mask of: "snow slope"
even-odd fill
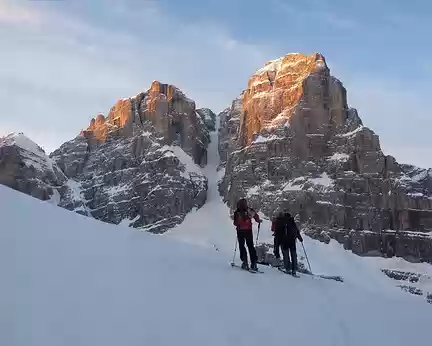
[[[360,257],[349,251],[344,250],[342,245],[333,240],[329,245],[319,242],[304,235],[304,243],[314,274],[342,276],[347,283],[372,291],[387,292],[400,290],[397,285],[407,283],[393,281],[383,274],[381,269],[393,269],[406,270],[424,274],[432,278],[432,266],[427,264],[411,264],[401,259],[389,259],[365,257]],[[216,131],[211,133],[211,140],[208,152],[208,165],[202,170],[208,179],[208,194],[206,204],[198,210],[188,214],[183,222],[166,233],[166,235],[183,241],[219,251],[228,259],[232,259],[236,238],[235,231],[228,207],[223,202],[218,192],[218,182],[224,174],[223,170],[217,171],[217,167],[220,161],[218,151],[218,133],[219,123],[217,120]],[[273,243],[270,221],[265,219],[260,230],[259,243]],[[324,188],[332,184],[332,180],[324,173],[320,178],[310,179],[313,184],[322,185]],[[432,279],[417,284],[410,284],[422,289],[426,292],[432,292]],[[306,264],[303,248],[298,244],[298,253]],[[285,189],[296,190],[300,185],[290,185]],[[425,296],[414,297],[424,302]],[[258,192],[258,186],[255,191],[248,191],[252,194]],[[257,234],[256,223],[254,227],[255,237]],[[239,251],[235,259],[239,261]]]
[[[166,233],[166,235],[172,237],[188,242],[211,248],[220,249],[234,249],[235,233],[232,222],[230,218],[229,209],[221,200],[218,190],[218,181],[223,177],[224,171],[222,170],[217,171],[217,167],[219,163],[218,148],[218,139],[217,135],[219,126],[218,120],[216,126],[216,131],[211,133],[211,141],[208,150],[208,163],[201,171],[207,177],[208,183],[207,199],[205,204],[199,210],[195,210],[188,214],[183,222]]]
[[[346,346],[428,344],[430,337],[429,326],[432,315],[431,307],[422,300],[403,292],[381,273],[378,260],[357,257],[334,243],[326,245],[305,237],[305,243],[314,273],[345,276],[345,284],[306,276],[296,279],[264,266],[265,274],[252,274],[229,267],[235,236],[228,209],[219,199],[216,182],[223,172],[217,172],[217,140],[213,134],[209,155],[209,165],[203,170],[209,179],[208,201],[203,207],[187,216],[184,222],[166,236],[141,232],[127,227],[108,224],[62,209],[7,188],[0,185],[0,345],[26,346],[137,345],[233,345],[237,346],[293,344],[297,346],[308,345],[342,345]],[[272,241],[267,219],[260,232],[260,241]]]
[[[0,288],[0,345],[27,345],[53,346],[92,345],[275,345],[288,342],[297,345],[387,345],[426,344],[430,336],[429,327],[432,311],[428,305],[398,290],[382,293],[365,290],[355,285],[305,277],[297,279],[267,268],[265,274],[252,274],[231,268],[224,253],[213,251],[165,237],[103,223],[51,205],[0,185],[0,213],[2,224],[0,231],[0,270],[2,281]]]

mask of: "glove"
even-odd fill
[[[300,242],[303,242],[303,239],[300,235],[299,238]]]

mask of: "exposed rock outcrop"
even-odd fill
[[[423,296],[428,303],[432,304],[432,293],[428,292],[424,287],[430,287],[430,283],[432,282],[432,278],[428,275],[409,272],[397,270],[386,269],[382,269],[383,273],[390,278],[398,282],[397,286],[406,292],[415,295],[419,296]]]
[[[219,128],[219,141],[218,148],[220,159],[222,164],[225,164],[230,154],[239,147],[238,142],[238,134],[240,122],[242,111],[242,105],[243,93],[238,98],[233,101],[231,106],[219,114],[219,120],[221,125]]]
[[[43,200],[51,199],[58,205],[82,214],[115,224],[121,223],[153,232],[163,232],[181,222],[192,208],[201,206],[205,203],[207,194],[207,180],[200,169],[207,163],[207,147],[210,140],[209,131],[214,131],[216,116],[211,110],[205,108],[196,110],[195,103],[174,86],[155,82],[149,90],[130,98],[119,100],[106,117],[102,114],[91,120],[89,126],[74,139],[65,143],[48,157],[42,149],[21,134],[14,134],[0,139],[0,183]]]
[[[216,122],[216,115],[214,112],[207,108],[200,108],[202,109],[197,109],[197,113],[201,116],[201,118],[209,131],[215,131],[216,127],[215,128]]]
[[[195,103],[174,86],[154,82],[150,89],[131,98],[120,100],[110,111],[106,118],[101,114],[91,121],[89,127],[73,140],[65,143],[50,156],[70,179],[61,190],[62,199],[60,205],[66,208],[109,222],[117,224],[121,222],[153,232],[162,232],[179,223],[192,208],[202,206],[206,201],[207,181],[199,167],[206,164],[210,130],[214,127],[215,115],[209,109],[195,110]]]
[[[81,134],[88,140],[91,150],[106,142],[108,138],[119,138],[130,137],[134,135],[133,129],[134,125],[147,130],[152,129],[164,143],[169,145],[173,144],[180,145],[187,153],[193,157],[195,162],[200,165],[206,164],[206,151],[208,143],[208,129],[201,116],[195,108],[195,102],[187,97],[176,87],[155,81],[147,92],[141,93],[131,98],[120,100],[110,111],[106,119],[102,113],[91,120],[89,127]],[[201,110],[204,115],[207,111]]]
[[[394,158],[383,154],[378,137],[372,130],[363,126],[356,110],[348,107],[345,89],[340,81],[332,77],[324,59],[319,53],[309,58],[295,53],[269,63],[253,75],[243,96],[221,114],[220,148],[222,164],[226,159],[226,170],[220,188],[226,201],[232,206],[239,197],[247,197],[252,205],[271,217],[278,207],[286,208],[296,215],[309,235],[324,241],[334,238],[359,255],[399,256],[414,261],[432,261],[432,197],[430,189],[430,171],[398,164]]]
[[[57,190],[67,179],[66,177],[56,164],[46,155],[44,150],[21,133],[14,133],[0,139],[0,184],[8,186],[14,189],[40,199],[45,200],[53,199],[54,203],[58,203],[60,197]]]

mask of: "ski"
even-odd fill
[[[264,273],[264,272],[258,269],[258,270],[246,269],[242,268],[241,266],[234,263],[231,263],[231,267],[240,269],[241,270],[246,271],[252,273]]]
[[[298,274],[294,274],[294,275],[289,272],[288,272],[282,267],[277,267],[277,269],[285,274],[290,275],[293,277],[297,278],[301,278],[300,277]]]

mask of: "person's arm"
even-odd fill
[[[233,217],[233,225],[237,227],[238,223],[238,213],[239,212],[235,211]]]
[[[251,207],[250,209],[251,213],[254,219],[257,223],[261,223],[262,221],[259,217],[259,216]]]
[[[301,241],[299,242],[303,242],[303,239],[297,226],[295,222],[293,221],[294,226],[296,231],[297,238]]]

